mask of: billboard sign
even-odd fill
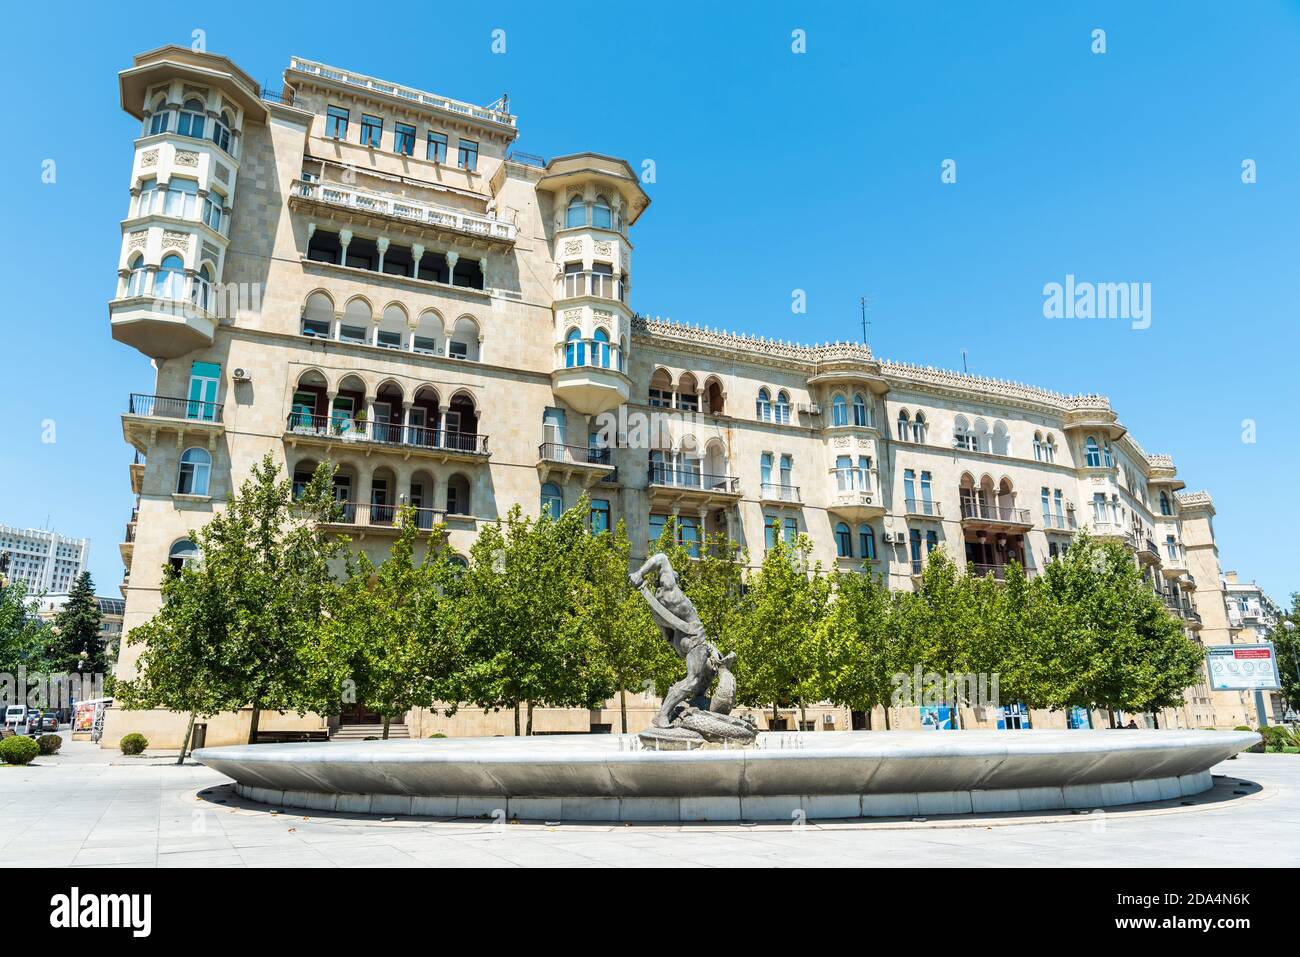
[[[1211,689],[1215,691],[1253,690],[1281,690],[1273,644],[1267,641],[1255,644],[1218,646],[1208,646],[1206,650]]]

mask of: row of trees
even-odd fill
[[[559,516],[530,519],[515,509],[503,520],[482,528],[465,561],[441,544],[443,529],[436,527],[417,561],[417,526],[406,512],[388,558],[377,565],[323,528],[336,513],[330,469],[323,465],[298,496],[268,455],[224,511],[196,534],[202,561],[165,576],[162,610],[128,637],[142,648],[139,677],[118,685],[117,698],[128,708],[160,707],[202,716],[252,706],[254,737],[262,710],[333,713],[354,702],[391,719],[417,707],[513,709],[516,733],[531,733],[534,707],[593,707],[618,696],[626,731],[626,693],[653,687],[660,694],[684,672],[628,580],[630,546],[623,528],[590,535],[585,501]],[[754,708],[796,707],[827,700],[862,712],[897,701],[897,674],[962,672],[1000,675],[1000,697],[1032,707],[1148,711],[1174,705],[1200,675],[1201,653],[1144,583],[1124,549],[1080,537],[1069,553],[1030,581],[1014,566],[1005,583],[965,576],[940,550],[932,554],[915,592],[893,593],[869,574],[827,572],[811,561],[809,540],[778,541],[751,570],[745,554],[724,540],[709,540],[693,555],[677,542],[670,522],[657,546],[669,555],[708,632],[723,651],[736,650],[739,702]]]
[[[23,667],[29,675],[46,674],[67,674],[104,675],[108,669],[107,652],[102,631],[102,617],[94,591],[93,579],[88,572],[83,572],[76,579],[59,613],[50,620],[44,620],[36,614],[34,606],[43,596],[31,594],[23,583],[0,575],[0,673],[15,674]]]

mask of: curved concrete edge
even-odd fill
[[[272,806],[342,813],[451,818],[493,818],[568,822],[671,823],[822,820],[1022,812],[1098,808],[1174,800],[1210,790],[1214,784],[1209,769],[1185,775],[1095,784],[980,790],[849,794],[670,797],[557,797],[421,796],[390,794],[353,794],[274,789],[235,783],[235,792],[248,800]]]

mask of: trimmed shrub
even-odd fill
[[[40,754],[40,746],[34,739],[24,736],[13,736],[0,741],[0,760],[7,764],[14,765],[27,765]]]
[[[42,755],[52,755],[58,752],[61,747],[62,741],[61,736],[56,734],[45,734],[36,739]]]
[[[122,737],[119,744],[121,750],[124,755],[139,755],[143,753],[148,746],[148,741],[142,734],[133,732]]]

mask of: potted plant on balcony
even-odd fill
[[[342,436],[347,441],[359,441],[365,439],[367,434],[367,418],[366,413],[362,411],[353,416],[348,422],[348,427],[344,429]]]

